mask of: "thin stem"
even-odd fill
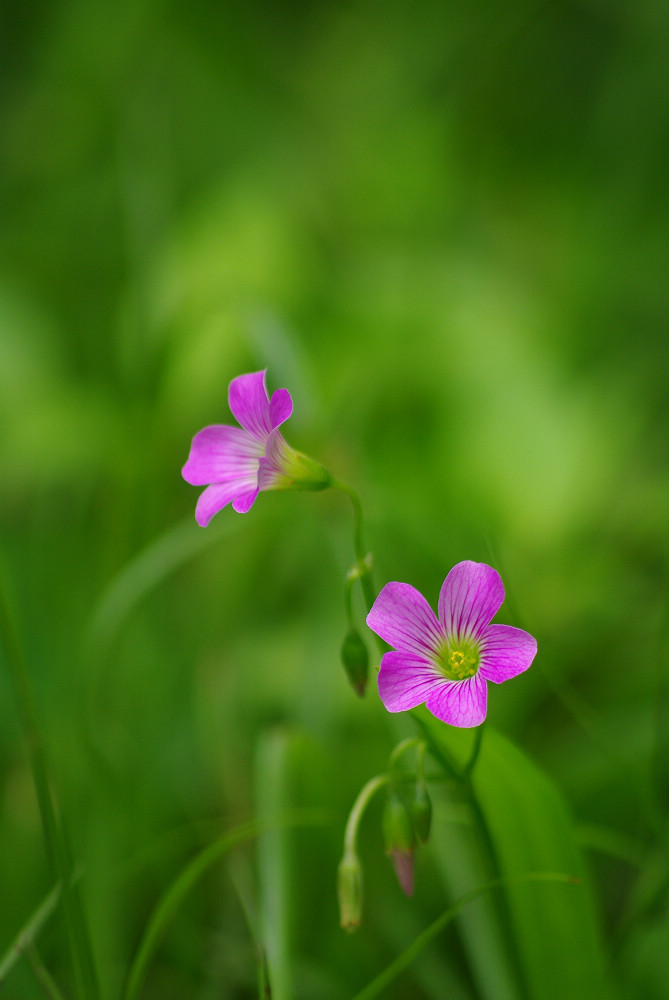
[[[470,811],[474,827],[478,835],[480,846],[487,859],[489,868],[492,874],[499,877],[500,869],[492,833],[483,809],[476,794],[472,781],[472,771],[480,752],[482,740],[482,726],[478,727],[470,757],[463,769],[457,769],[445,752],[433,738],[429,728],[417,713],[411,712],[414,720],[424,734],[430,753],[439,762],[446,773],[454,780],[464,796]],[[503,932],[507,937],[510,924],[507,902],[503,894],[498,903],[500,912],[498,919]],[[522,980],[518,955],[512,941],[509,940],[510,954]]]
[[[347,495],[351,501],[354,509],[354,546],[356,557],[359,562],[363,562],[366,555],[364,548],[362,530],[362,508],[359,496],[355,490],[343,481],[335,477],[332,477],[332,487],[339,490]]]
[[[430,752],[440,765],[449,778],[458,782],[462,780],[461,774],[452,762],[442,750],[440,746],[432,739],[429,729],[421,717],[414,711],[410,712],[414,721],[422,731],[425,740],[429,747]]]
[[[419,782],[425,782],[425,756],[427,749],[426,741],[420,740],[417,745],[416,754],[416,762],[417,778]]]
[[[363,814],[374,794],[388,782],[388,774],[383,774],[374,777],[367,782],[360,792],[349,815],[345,830],[344,841],[344,854],[355,853],[358,828]]]
[[[392,770],[400,756],[408,750],[414,747],[418,748],[421,744],[425,745],[423,740],[418,737],[407,737],[398,744],[393,750],[389,758],[389,770]]]
[[[481,748],[484,729],[484,725],[483,723],[476,728],[476,730],[471,754],[461,773],[463,778],[469,778],[478,758]]]
[[[354,514],[354,526],[353,537],[356,560],[355,575],[359,578],[367,611],[371,610],[376,596],[371,571],[371,557],[365,550],[362,526],[362,505],[358,494],[352,487],[336,477],[332,477],[331,486],[347,495],[352,503]],[[383,654],[390,648],[381,638],[374,635],[380,650]]]
[[[61,884],[63,907],[78,996],[84,1000],[97,1000],[99,991],[82,908],[77,889],[73,885],[73,874],[67,841],[63,830],[59,828],[50,786],[46,752],[37,720],[30,679],[17,624],[17,616],[8,591],[6,579],[0,579],[0,644],[4,647],[5,657],[14,688],[18,712],[26,741],[29,760],[41,818],[47,860],[52,877]]]
[[[353,604],[352,600],[353,586],[358,574],[356,573],[349,572],[345,584],[345,608],[347,621],[350,629],[355,629],[355,624],[353,610]]]

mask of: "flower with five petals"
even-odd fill
[[[529,668],[536,654],[537,642],[529,633],[517,628],[490,622],[504,601],[504,588],[499,574],[487,564],[465,561],[456,565],[448,574],[440,591],[437,617],[424,597],[409,584],[394,582],[387,584],[377,597],[367,618],[368,626],[394,649],[383,655],[378,676],[379,694],[386,709],[391,712],[407,711],[423,703],[434,716],[450,725],[467,728],[477,726],[485,720],[487,705],[487,682],[502,683]]]
[[[291,415],[293,406],[290,394],[286,388],[277,389],[269,398],[265,384],[265,371],[259,371],[237,377],[230,383],[228,397],[230,410],[241,426],[211,425],[198,432],[193,439],[188,459],[182,470],[183,478],[192,485],[207,487],[199,497],[196,508],[196,519],[199,525],[206,526],[214,515],[229,503],[239,513],[248,513],[260,491],[276,489],[320,490],[330,485],[331,479],[326,470],[316,462],[291,448],[278,429]]]

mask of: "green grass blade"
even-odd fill
[[[36,709],[31,679],[24,650],[17,609],[11,592],[8,568],[3,561],[0,565],[0,652],[4,654],[13,685],[19,717],[23,731],[40,813],[47,860],[53,877],[58,878],[62,889],[62,903],[77,993],[81,1000],[97,1000],[100,992],[87,924],[78,888],[73,877],[72,859],[64,819],[57,820],[57,806],[54,799],[52,775]]]
[[[0,960],[0,987],[4,983],[9,973],[18,960],[23,956],[29,946],[35,939],[43,926],[55,910],[62,892],[58,884],[46,897],[19,932],[16,937]]]
[[[234,847],[253,839],[266,830],[284,826],[317,824],[324,821],[322,813],[314,810],[295,810],[273,819],[251,821],[235,828],[219,838],[196,855],[162,895],[152,914],[129,970],[122,996],[124,1000],[135,1000],[138,994],[150,963],[170,921],[189,892],[208,869]]]
[[[455,904],[446,910],[413,941],[411,945],[407,948],[360,992],[352,1000],[373,1000],[408,967],[429,943],[450,923],[467,904],[488,893],[507,884],[507,880],[496,879],[466,893],[457,900]],[[547,872],[526,873],[514,881],[536,881],[564,883],[574,883],[573,878],[567,874]]]
[[[92,617],[87,634],[87,655],[105,650],[127,617],[146,596],[175,570],[224,537],[239,529],[241,521],[233,519],[223,520],[206,532],[196,526],[194,519],[190,518],[165,533],[145,548],[120,571],[103,594]]]
[[[259,840],[257,854],[260,914],[260,932],[265,948],[270,977],[271,997],[275,1000],[289,1000],[292,996],[292,951],[290,939],[292,922],[291,863],[288,836],[285,829],[274,826],[267,830]],[[257,745],[255,765],[255,809],[260,817],[279,814],[290,807],[290,758],[295,736],[280,728],[261,735]]]
[[[65,1000],[64,996],[53,978],[43,963],[34,943],[31,942],[28,947],[27,953],[36,979],[40,984],[46,996],[53,1000]]]
[[[486,826],[499,876],[510,881],[504,893],[508,909],[511,937],[528,994],[534,1000],[603,1000],[612,996],[612,985],[608,982],[597,917],[577,833],[563,798],[547,776],[516,747],[488,726],[480,755],[471,775],[473,794]],[[472,741],[471,733],[445,726],[425,713],[423,717],[432,739],[461,767],[466,760]],[[581,885],[572,893],[565,893],[557,886],[534,886],[513,881],[525,872],[539,870],[566,871],[579,878]]]

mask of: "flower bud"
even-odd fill
[[[409,806],[410,818],[418,841],[422,844],[426,843],[429,837],[431,824],[432,812],[431,800],[424,781],[417,781],[413,796]]]
[[[402,890],[408,898],[413,894],[414,884],[414,855],[413,851],[407,853],[400,851],[391,851],[389,853],[397,879]]]
[[[368,678],[369,656],[367,648],[359,633],[352,627],[344,639],[340,653],[342,662],[352,687],[360,697],[364,695]]]
[[[413,894],[414,851],[416,840],[409,813],[400,795],[395,791],[391,790],[388,795],[383,813],[382,822],[386,851],[390,857],[401,888],[408,897]]]
[[[362,869],[358,856],[353,852],[347,851],[342,858],[338,868],[338,896],[340,916],[340,924],[343,929],[350,933],[354,932],[361,923],[363,890]]]

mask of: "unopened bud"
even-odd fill
[[[388,795],[384,809],[382,822],[386,851],[390,857],[401,888],[408,897],[413,894],[414,851],[416,840],[408,810],[400,795],[394,791],[390,791]]]
[[[338,868],[338,896],[340,916],[340,924],[343,929],[350,933],[354,932],[361,924],[363,890],[362,869],[358,856],[352,852],[347,852],[343,856]]]
[[[391,851],[389,853],[397,879],[401,888],[405,895],[409,897],[413,894],[414,886],[414,855],[413,850],[407,853],[402,851]]]
[[[419,843],[425,844],[428,840],[431,826],[432,810],[431,800],[424,781],[420,781],[416,784],[413,797],[410,803],[409,809],[412,825]]]
[[[368,678],[369,656],[367,648],[359,633],[352,627],[348,632],[343,642],[340,655],[349,680],[354,690],[360,697],[364,695]]]

